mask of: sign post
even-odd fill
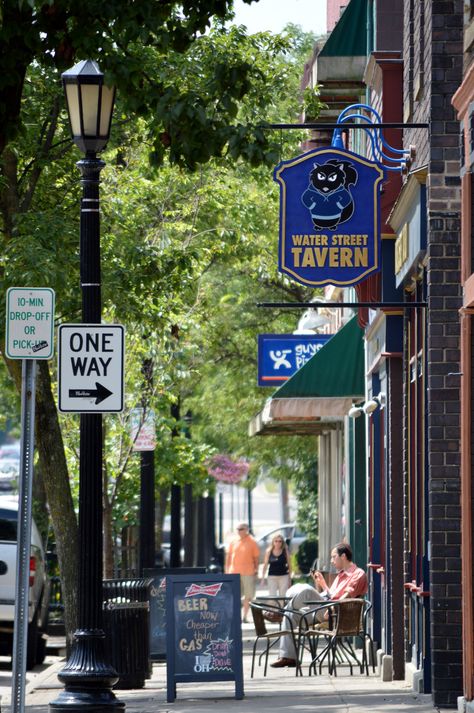
[[[8,289],[6,303],[6,354],[9,359],[22,359],[20,475],[19,484],[19,507],[17,531],[17,573],[15,595],[15,610],[12,667],[12,713],[22,713],[24,709],[26,677],[30,563],[34,440],[36,360],[52,358],[54,348],[53,330],[54,326],[54,291],[48,288],[19,288],[13,287]]]
[[[81,413],[94,412],[99,413],[122,412],[124,405],[124,327],[120,325],[92,324],[64,324],[59,327],[58,352],[58,384],[59,390],[58,407],[61,412],[77,412]]]

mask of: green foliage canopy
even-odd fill
[[[167,152],[172,162],[192,168],[227,150],[234,159],[241,156],[255,164],[262,161],[271,162],[274,156],[269,135],[257,127],[273,97],[266,88],[262,57],[285,49],[285,39],[265,33],[247,39],[242,27],[225,28],[223,23],[231,17],[232,0],[206,0],[179,2],[163,0],[138,0],[134,2],[83,0],[79,3],[68,0],[3,0],[0,27],[0,153],[25,127],[21,110],[29,73],[34,66],[58,83],[59,74],[81,58],[97,59],[110,82],[116,83],[124,116],[143,117],[151,144],[150,157],[157,164],[161,164]],[[247,99],[247,112],[238,117],[240,104]]]

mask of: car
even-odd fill
[[[0,495],[0,655],[12,655],[16,588],[18,496]],[[45,551],[40,533],[33,518],[31,525],[31,542],[29,588],[28,628],[27,641],[27,668],[31,669],[37,664],[43,663],[46,652],[46,636],[48,621],[49,599],[49,587],[50,583],[46,568]]]
[[[19,462],[20,458],[20,445],[19,441],[14,443],[10,443],[0,446],[0,461],[3,461],[5,459],[13,461]]]
[[[19,476],[19,461],[11,458],[0,459],[0,491],[9,492],[16,490]]]
[[[262,563],[266,551],[275,535],[282,534],[287,543],[290,554],[295,554],[303,541],[307,539],[305,534],[299,530],[297,528],[295,523],[284,523],[255,538],[260,550],[260,560]]]

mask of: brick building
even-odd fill
[[[334,28],[342,14],[345,8],[349,2],[349,0],[327,0],[327,31],[332,32]]]
[[[365,336],[365,402],[376,400],[380,406],[355,422],[338,413],[338,445],[332,451],[337,466],[330,476],[334,487],[319,492],[320,512],[347,513],[338,527],[341,535],[356,543],[358,564],[368,568],[372,609],[372,636],[377,643],[380,672],[384,678],[409,678],[416,690],[431,694],[435,705],[474,711],[473,476],[472,429],[473,363],[474,265],[471,244],[473,195],[471,169],[474,158],[474,33],[473,4],[458,0],[351,0],[325,45],[316,51],[305,69],[304,86],[318,83],[329,108],[320,121],[335,120],[343,102],[366,102],[378,110],[384,122],[404,123],[405,127],[384,134],[393,147],[414,148],[408,170],[385,181],[382,199],[382,270],[354,288],[360,301],[373,303],[373,309],[360,308],[356,311]],[[360,139],[361,132],[347,131],[348,148],[371,157],[371,143]],[[320,516],[320,542],[327,542],[326,523]],[[355,506],[335,502],[335,497],[353,498]],[[321,136],[315,135],[312,145],[321,145]],[[462,141],[457,112],[464,128]],[[461,142],[465,161],[460,166]],[[367,516],[356,518],[357,508]]]
[[[464,690],[470,697],[462,672],[461,528],[460,371],[460,309],[462,302],[460,263],[460,205],[459,125],[450,101],[462,80],[464,3],[460,0],[444,2],[421,0],[366,0],[367,50],[362,77],[366,101],[379,110],[383,120],[425,125],[385,134],[392,145],[414,146],[416,155],[402,181],[387,181],[382,199],[387,222],[382,228],[383,265],[380,275],[357,286],[358,299],[375,303],[373,311],[358,309],[359,321],[365,325],[366,351],[366,399],[383,392],[385,404],[366,418],[367,439],[366,468],[368,507],[368,567],[374,611],[372,632],[378,643],[382,675],[391,678],[411,677],[415,689],[432,693],[434,704],[454,707]],[[313,70],[309,76],[322,77],[322,95],[331,85],[331,73],[337,65],[332,58],[327,78],[324,74],[325,47],[314,60],[323,70]],[[333,35],[355,10],[363,11],[362,0],[349,3]],[[463,632],[471,646],[469,662],[472,671],[472,622],[472,614]],[[398,313],[379,306],[391,300],[406,305]],[[472,522],[463,528],[464,541],[472,547]],[[470,460],[463,484],[470,503],[471,493],[465,489],[472,476]],[[470,421],[465,420],[465,440],[471,440]],[[472,588],[463,586],[472,607]],[[472,569],[465,572],[465,579],[472,583]]]
[[[465,3],[463,45],[463,81],[453,98],[453,103],[461,123],[461,168],[460,172],[462,183],[461,273],[460,280],[462,289],[461,328],[461,484],[462,601],[463,605],[462,637],[463,643],[463,677],[465,710],[474,711],[474,624],[473,609],[473,494],[472,481],[474,473],[473,468],[472,428],[473,380],[472,356],[473,352],[473,333],[472,320],[474,304],[474,270],[472,244],[472,217],[473,194],[472,190],[473,136],[474,68],[473,58],[474,42],[474,8],[472,3]]]
[[[461,305],[460,256],[459,126],[451,104],[453,94],[461,81],[463,1],[433,2],[406,0],[404,11],[404,82],[403,117],[405,122],[430,122],[430,130],[406,129],[403,143],[416,145],[416,160],[411,171],[426,168],[426,194],[419,192],[421,242],[418,255],[403,276],[406,299],[426,300],[426,319],[418,309],[408,312],[404,334],[405,376],[405,433],[406,533],[405,580],[409,591],[406,614],[408,626],[407,658],[417,652],[416,667],[421,673],[426,691],[430,676],[433,701],[438,705],[455,705],[462,688],[462,644],[461,625],[460,390],[459,309]],[[422,250],[425,230],[426,250]]]

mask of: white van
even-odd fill
[[[11,655],[13,644],[13,633],[15,602],[17,544],[18,496],[0,496],[0,655]],[[44,661],[46,650],[46,635],[48,620],[49,592],[49,580],[46,570],[45,552],[38,528],[33,519],[31,532],[28,645],[27,650],[27,668],[30,669]]]

